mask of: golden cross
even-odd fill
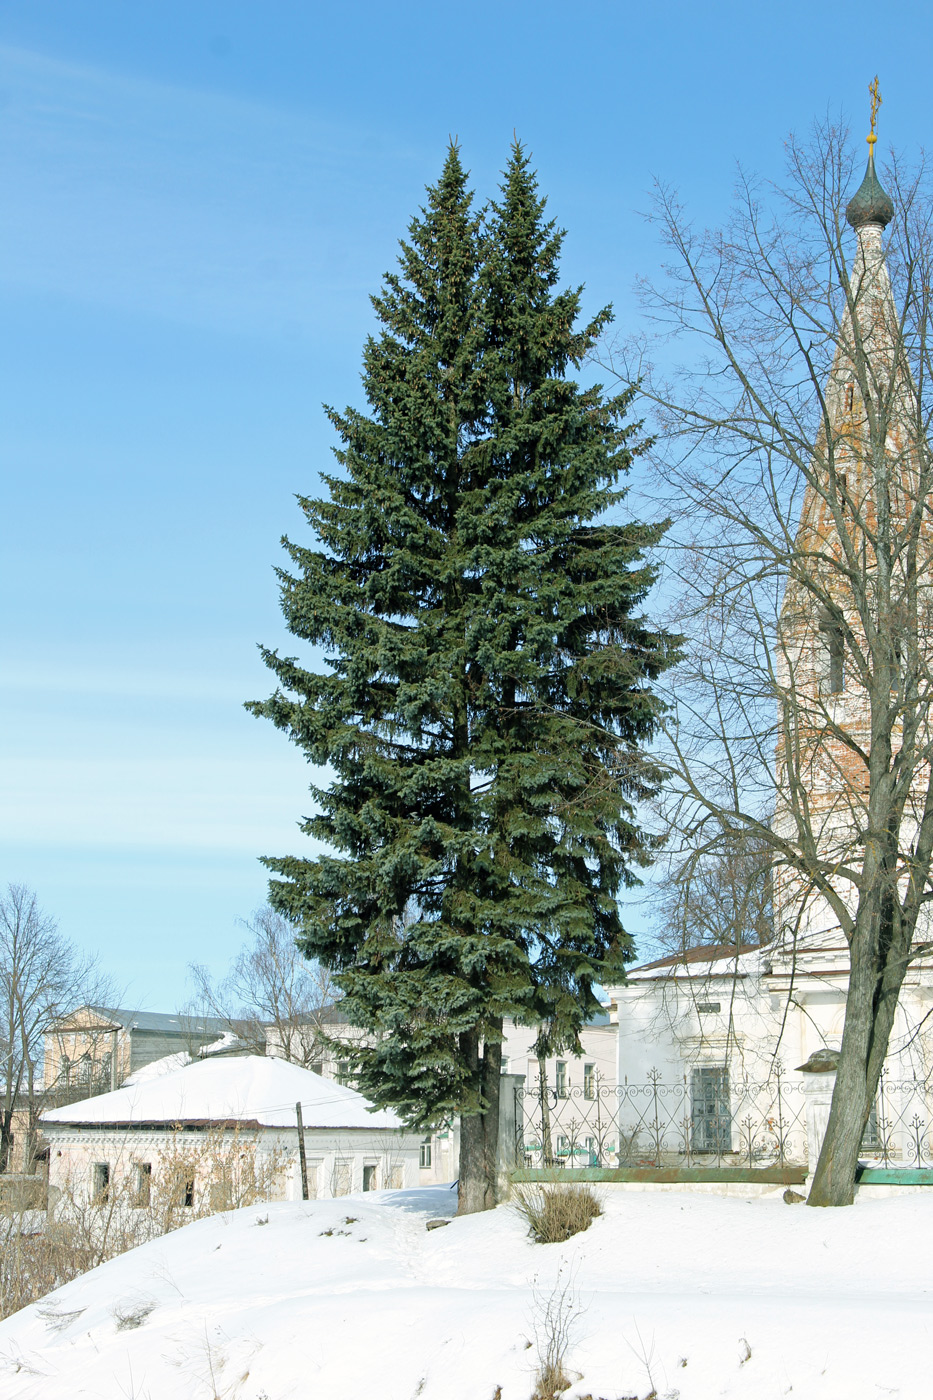
[[[869,90],[871,101],[870,134],[867,139],[868,143],[873,146],[877,140],[875,132],[877,114],[878,110],[882,104],[882,99],[880,93],[878,76],[876,75],[873,81],[869,86]]]

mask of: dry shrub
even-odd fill
[[[538,1243],[559,1243],[589,1228],[592,1221],[603,1213],[600,1200],[590,1187],[585,1185],[550,1185],[538,1187],[517,1189],[513,1198],[516,1207],[528,1224],[531,1235]]]
[[[70,1246],[64,1247],[58,1232],[36,1227],[35,1220],[17,1213],[3,1217],[0,1221],[0,1318],[6,1317],[33,1302],[91,1267],[92,1261],[89,1252]]]
[[[559,1400],[560,1395],[572,1384],[572,1377],[567,1374],[566,1361],[582,1310],[574,1284],[573,1268],[567,1266],[562,1260],[551,1293],[542,1293],[535,1284],[532,1293],[532,1326],[537,1359],[534,1390],[530,1400]]]

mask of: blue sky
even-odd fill
[[[612,301],[622,328],[637,323],[633,279],[658,269],[656,236],[641,218],[653,176],[675,185],[701,221],[715,223],[726,213],[737,163],[777,175],[785,136],[830,111],[865,127],[868,81],[879,71],[884,99],[880,137],[915,157],[933,129],[928,90],[933,10],[922,4],[654,4],[605,3],[341,4],[183,0],[0,0],[0,318],[0,447],[3,547],[0,553],[0,881],[26,881],[77,944],[97,951],[133,1006],[171,1010],[184,999],[186,964],[195,959],[221,971],[243,937],[236,923],[265,897],[259,854],[299,852],[308,775],[298,751],[241,706],[271,688],[255,644],[285,645],[273,575],[282,532],[301,533],[294,493],[314,493],[333,440],[320,403],[360,404],[360,347],[372,320],[369,301],[453,134],[482,196],[491,194],[514,130],[531,148],[552,212],[566,228],[566,279],[586,282],[589,307]]]

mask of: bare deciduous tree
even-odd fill
[[[749,831],[673,854],[650,902],[657,926],[655,942],[666,954],[676,954],[700,947],[715,947],[738,950],[751,946],[764,946],[773,938],[772,852],[757,833]]]
[[[22,884],[9,884],[0,895],[0,1054],[2,1058],[2,1082],[0,1092],[0,1171],[9,1169],[13,1137],[14,1111],[25,1107],[28,1141],[34,1143],[42,1096],[41,1070],[44,1036],[55,1021],[76,1006],[106,996],[93,959],[83,957],[59,931],[55,919],[41,911],[35,893]],[[24,1165],[28,1171],[32,1154],[24,1152]]]
[[[199,1010],[224,1021],[230,1030],[256,1053],[265,1053],[269,1044],[282,1058],[307,1068],[323,1059],[327,1030],[332,1029],[332,1010],[340,995],[327,971],[319,963],[306,959],[296,947],[297,930],[281,915],[267,905],[257,910],[245,925],[252,939],[238,953],[226,978],[216,983],[206,968],[193,963],[190,968]]]
[[[657,412],[660,435],[655,464],[677,518],[670,539],[682,588],[674,610],[687,655],[668,688],[663,760],[669,776],[669,826],[694,846],[752,838],[772,852],[777,949],[836,941],[850,956],[846,1014],[831,1115],[809,1197],[811,1205],[852,1203],[858,1153],[888,1046],[902,981],[912,961],[929,952],[933,810],[931,759],[933,532],[930,514],[933,462],[929,443],[933,264],[932,207],[920,173],[908,177],[894,160],[886,174],[894,206],[875,176],[872,156],[862,187],[844,211],[860,174],[844,131],[824,124],[809,143],[787,142],[788,180],[781,189],[742,177],[732,222],[721,232],[695,232],[674,197],[662,189],[655,212],[672,258],[667,281],[645,293],[661,334],[693,356],[664,382],[646,345],[615,348],[611,359],[625,381],[640,379]]]

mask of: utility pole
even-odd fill
[[[306,1154],[301,1101],[297,1101],[296,1110],[298,1133],[299,1156],[302,1188],[302,1200],[309,1200]]]

